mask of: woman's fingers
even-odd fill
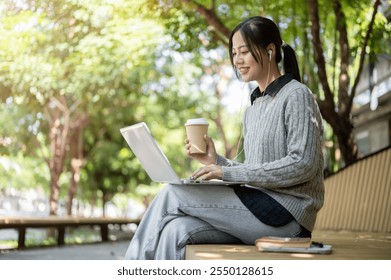
[[[210,164],[212,165],[207,165],[198,169],[198,170],[193,173],[191,177],[194,179],[196,179],[202,177],[206,180],[215,179],[221,179],[222,177],[222,170],[221,166],[216,166],[218,165]]]

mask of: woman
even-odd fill
[[[322,120],[315,100],[309,89],[301,83],[295,54],[292,48],[282,42],[278,28],[271,20],[257,16],[240,23],[232,32],[229,41],[229,52],[233,67],[245,82],[256,81],[258,86],[251,94],[252,104],[245,112],[243,123],[243,130],[245,161],[240,163],[229,160],[217,154],[212,139],[206,136],[207,150],[206,155],[191,155],[189,141],[186,140],[187,154],[205,165],[193,174],[193,178],[213,179],[217,178],[232,181],[248,182],[246,186],[225,187],[221,186],[190,186],[168,185],[158,194],[146,212],[131,242],[126,255],[126,259],[184,259],[186,244],[213,243],[237,243],[254,244],[255,240],[263,236],[310,237],[315,223],[317,213],[323,205],[324,194],[323,177],[323,158],[321,150]],[[285,75],[281,74],[278,65],[282,58],[283,49]]]

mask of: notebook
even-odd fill
[[[330,254],[332,250],[332,246],[328,245],[318,242],[312,241],[311,238],[286,237],[281,237],[267,236],[268,237],[263,237],[256,240],[255,244],[260,252],[284,252],[297,253],[320,254]]]
[[[180,178],[175,171],[167,158],[153,137],[149,129],[145,123],[141,122],[130,126],[121,128],[120,131],[122,135],[133,152],[138,159],[150,178],[155,182],[176,184],[195,185],[243,185],[245,182],[235,182],[219,180],[195,180],[188,178]]]

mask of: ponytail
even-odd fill
[[[284,54],[283,65],[284,63],[284,69],[285,73],[289,73],[293,74],[293,78],[300,82],[301,82],[301,79],[297,61],[296,57],[295,52],[288,44],[284,43],[283,43],[281,47],[282,47]]]

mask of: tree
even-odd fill
[[[350,65],[352,62],[351,55],[352,51],[348,37],[348,20],[342,6],[341,1],[335,0],[332,1],[333,11],[335,15],[336,23],[336,31],[338,32],[339,60],[339,73],[337,94],[333,93],[330,86],[326,68],[326,60],[324,56],[324,50],[320,35],[321,30],[319,16],[319,4],[317,0],[309,0],[308,3],[311,22],[311,27],[312,41],[314,49],[314,57],[318,70],[318,76],[325,96],[324,100],[317,99],[324,119],[331,125],[337,137],[340,149],[346,165],[350,165],[356,161],[358,152],[355,143],[353,135],[353,126],[351,116],[353,101],[356,94],[356,90],[364,64],[367,53],[367,48],[371,38],[375,22],[380,0],[374,0],[372,13],[361,43],[358,44],[356,53],[359,59],[357,73],[355,77],[349,73],[351,69]]]
[[[50,151],[44,155],[50,171],[50,212],[53,216],[57,211],[57,203],[60,193],[60,177],[64,172],[67,158],[70,154],[71,176],[69,192],[69,203],[73,199],[80,176],[81,168],[85,162],[82,154],[84,129],[109,101],[116,98],[126,100],[137,99],[136,94],[131,98],[125,97],[140,89],[141,82],[131,83],[139,78],[143,67],[154,63],[148,52],[161,39],[157,35],[160,30],[156,24],[147,19],[139,17],[128,18],[128,14],[132,14],[141,4],[105,1],[94,2],[88,1],[51,1],[43,0],[31,2],[9,1],[1,4],[7,8],[1,18],[2,43],[0,48],[2,56],[0,84],[2,89],[2,99],[8,99],[26,107],[33,117],[43,113],[43,118],[39,120],[38,132],[34,135],[40,135],[44,146],[50,146]],[[18,47],[10,48],[13,44]]]

